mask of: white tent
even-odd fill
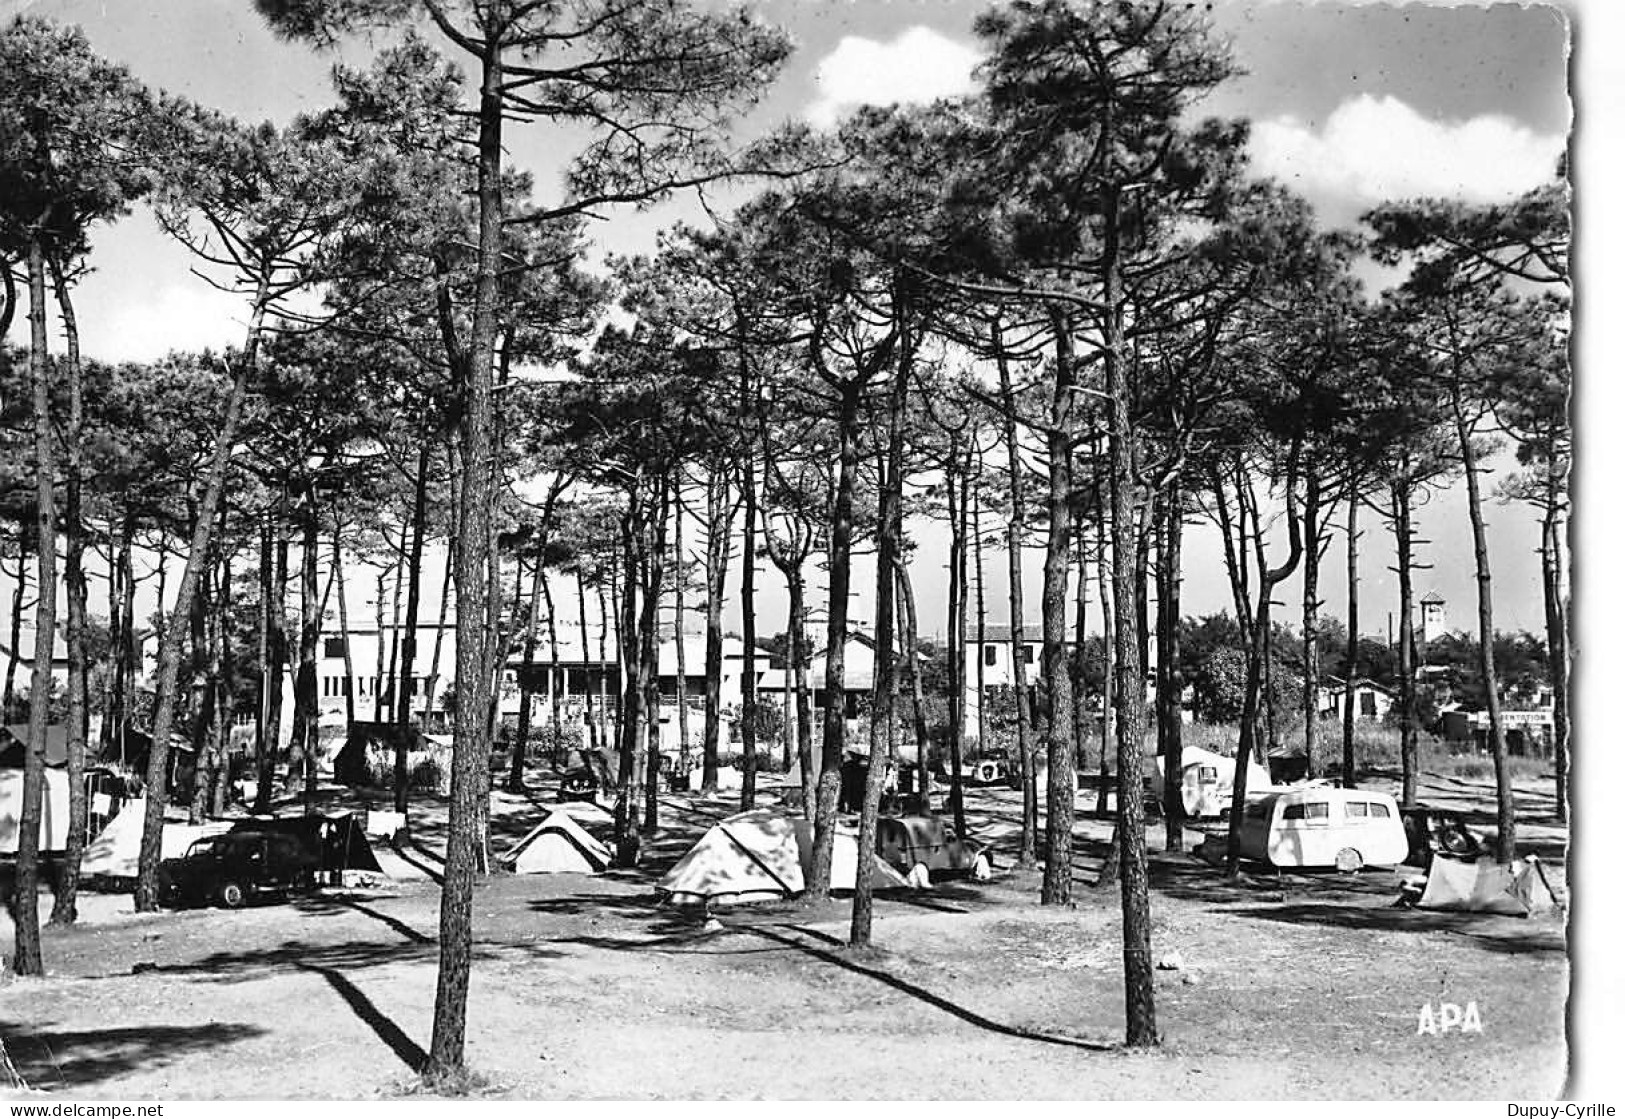
[[[710,829],[662,880],[656,889],[680,905],[714,901],[738,902],[787,897],[802,892],[812,862],[812,825],[766,808],[730,816]],[[830,885],[837,889],[854,889],[857,857],[856,828],[840,827],[836,832]],[[872,883],[877,890],[907,885],[906,880],[876,856]]]
[[[831,886],[835,889],[854,889],[858,860],[857,827],[837,824],[832,853]],[[810,874],[813,855],[814,831],[813,822],[797,817],[793,821],[800,860],[804,874]],[[871,887],[876,890],[909,886],[910,882],[877,854],[874,859],[874,870],[871,876]]]
[[[66,846],[69,828],[68,784],[65,771],[49,767],[45,769],[39,832],[39,851],[62,851]],[[20,819],[22,811],[23,769],[0,769],[0,853],[16,853],[21,832]]]
[[[611,853],[607,847],[588,833],[570,816],[562,812],[551,812],[540,824],[498,857],[497,862],[509,866],[514,873],[598,873],[607,868],[611,860]]]
[[[81,864],[81,873],[87,877],[132,878],[137,877],[146,803],[145,797],[126,801],[119,813],[86,848]],[[181,857],[197,839],[231,830],[231,821],[219,821],[200,825],[165,822],[161,839],[161,858]]]
[[[1510,865],[1501,865],[1488,856],[1471,862],[1436,853],[1431,862],[1424,893],[1416,903],[1417,908],[1491,913],[1514,916],[1538,915],[1553,910],[1556,902],[1539,859],[1532,855]]]

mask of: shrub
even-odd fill
[[[445,770],[440,761],[432,757],[428,757],[419,761],[412,767],[409,778],[409,787],[416,790],[449,792],[449,784]]]

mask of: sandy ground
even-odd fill
[[[1419,912],[1394,906],[1399,873],[1253,875],[1231,884],[1191,856],[1153,851],[1154,955],[1178,951],[1183,966],[1157,972],[1158,1050],[1125,1052],[1117,892],[1091,889],[1110,826],[1080,819],[1073,909],[1038,907],[1038,876],[1003,859],[993,882],[952,881],[878,902],[872,951],[846,949],[849,901],[807,907],[791,902],[719,911],[714,924],[658,904],[652,884],[730,803],[674,796],[640,869],[599,875],[494,875],[479,883],[467,1057],[493,1096],[520,1098],[1545,1098],[1562,1089],[1567,968],[1562,915],[1531,919]],[[391,884],[231,912],[209,909],[134,915],[127,895],[86,895],[80,925],[45,932],[48,977],[0,985],[0,1040],[32,1090],[80,1098],[383,1098],[412,1092],[430,1030],[437,964],[438,888],[433,879],[444,833],[442,804],[415,805],[414,846],[385,856]],[[974,831],[1007,851],[1020,813],[1016,793],[994,788],[970,798]],[[492,823],[497,845],[531,827],[551,793],[547,774],[531,798],[498,796]],[[1474,1002],[1483,1032],[1418,1037],[1420,1007]],[[1562,830],[1541,817],[1540,791],[1529,789],[1530,835],[1562,884]],[[1485,807],[1483,787],[1449,780],[1429,785],[1424,799]]]

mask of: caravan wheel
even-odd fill
[[[1338,851],[1335,857],[1335,863],[1336,869],[1344,873],[1353,873],[1359,871],[1363,866],[1363,858],[1359,851],[1352,848],[1343,848]]]

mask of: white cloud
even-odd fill
[[[242,344],[248,316],[248,300],[198,283],[170,284],[137,294],[125,292],[105,318],[85,324],[85,351],[104,359],[153,360],[173,350],[191,351]]]
[[[975,50],[924,26],[912,26],[887,43],[855,36],[844,36],[834,49],[819,62],[813,74],[820,93],[806,111],[807,118],[818,127],[830,127],[842,113],[858,106],[924,102],[969,93],[975,88],[971,72],[982,58]]]
[[[1379,203],[1422,197],[1450,197],[1473,203],[1507,200],[1551,178],[1566,137],[1536,133],[1503,116],[1486,115],[1455,122],[1430,121],[1398,98],[1363,95],[1340,104],[1319,128],[1289,115],[1255,123],[1250,147],[1254,170],[1282,180],[1310,198],[1330,222],[1351,220],[1361,211]]]

